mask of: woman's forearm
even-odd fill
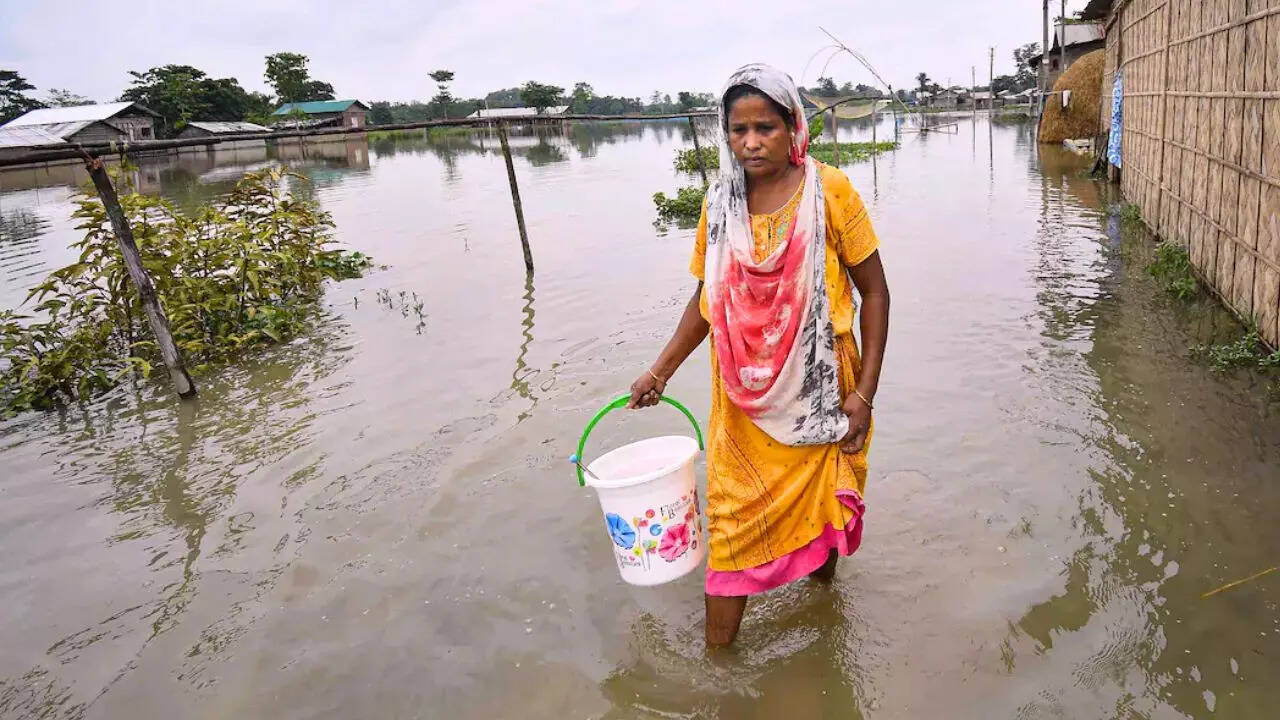
[[[882,293],[864,295],[860,317],[860,332],[863,345],[862,364],[857,383],[858,391],[869,400],[873,399],[878,388],[888,331],[889,297],[887,290]]]
[[[858,375],[857,390],[867,400],[872,400],[878,388],[888,333],[890,298],[888,286],[878,250],[857,266],[850,268],[850,275],[862,299],[862,306],[860,314],[860,332],[862,344],[861,370]]]
[[[708,335],[709,325],[701,315],[699,304],[703,283],[699,283],[688,303],[673,335],[652,367],[652,371],[665,381],[669,381],[684,361],[702,342]]]

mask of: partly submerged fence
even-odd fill
[[[1104,74],[1104,128],[1108,126],[1112,77],[1121,69],[1123,85],[1121,184],[1125,198],[1138,206],[1148,226],[1164,238],[1185,247],[1202,279],[1241,317],[1255,324],[1263,338],[1274,347],[1280,346],[1280,0],[1120,0],[1113,5],[1107,24],[1107,64]]]

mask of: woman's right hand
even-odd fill
[[[631,397],[627,405],[627,409],[636,409],[654,406],[659,402],[661,395],[665,391],[666,383],[656,377],[647,370],[631,385]]]

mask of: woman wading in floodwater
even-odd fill
[[[838,556],[852,554],[860,543],[872,411],[887,336],[889,295],[875,236],[865,208],[844,173],[807,157],[808,131],[797,90],[789,75],[758,63],[741,68],[731,76],[719,103],[721,175],[709,192],[698,228],[690,271],[700,280],[673,336],[654,364],[632,386],[631,408],[653,406],[680,365],[710,332],[712,339],[712,398],[707,449],[707,510],[710,546],[706,577],[706,637],[709,645],[730,644],[737,634],[747,597],[807,576],[826,581],[833,577]],[[860,330],[864,346],[861,358],[853,333],[855,285],[862,299]]]

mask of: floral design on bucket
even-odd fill
[[[668,526],[661,539],[658,552],[665,561],[672,562],[684,555],[691,546],[691,532],[687,523],[680,523]]]
[[[606,520],[608,531],[614,543],[619,547],[625,549],[629,549],[634,545],[636,537],[636,533],[626,521],[620,516],[615,513],[606,513]]]

